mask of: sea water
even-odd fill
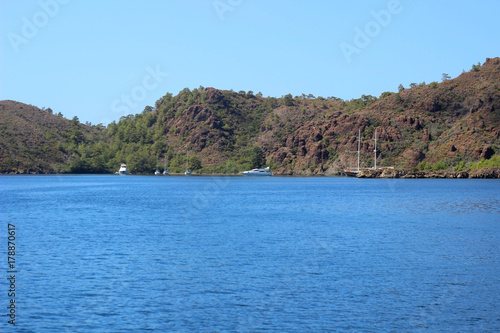
[[[35,332],[223,332],[416,331],[500,331],[500,180],[424,180],[276,177],[212,177],[51,175],[47,176],[0,176],[0,257],[2,276],[0,284],[0,331]],[[15,226],[15,273],[9,273],[8,248],[9,226]],[[15,303],[15,328],[9,321],[9,307],[13,298]],[[15,275],[15,297],[9,296],[9,275]]]

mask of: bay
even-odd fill
[[[7,224],[16,226],[16,332],[44,332],[199,331],[203,332],[318,331],[500,331],[500,180],[396,179],[359,179],[328,177],[203,177],[80,175],[49,175],[45,176],[0,176],[0,209],[2,274],[7,274]],[[7,314],[9,281],[2,279],[0,290],[2,312]],[[0,331],[12,330],[7,316],[2,315]]]

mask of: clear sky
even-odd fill
[[[324,97],[335,96],[344,99],[359,98],[363,93],[378,96],[385,91],[396,91],[399,84],[440,81],[444,72],[454,77],[489,57],[500,56],[500,1],[428,0],[361,0],[351,1],[329,0],[106,0],[0,0],[0,99],[15,100],[60,112],[67,118],[78,116],[80,121],[106,124],[125,115],[138,113],[168,92],[175,94],[185,88],[210,87],[258,92],[271,96],[311,94]]]

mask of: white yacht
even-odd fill
[[[269,167],[267,167],[263,169],[254,169],[247,171],[242,172],[243,175],[248,176],[272,176],[272,174],[269,170]]]
[[[118,172],[116,172],[120,175],[127,175],[128,173],[127,167],[126,164],[122,163],[124,164],[121,164],[121,166]]]

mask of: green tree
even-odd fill
[[[284,96],[284,105],[288,106],[292,106],[293,104],[293,96],[290,94],[288,94]]]
[[[200,159],[197,157],[199,156],[190,156],[189,159],[189,169],[193,171],[194,171],[198,170],[202,168],[202,165]]]
[[[264,153],[261,147],[256,146],[252,148],[251,155],[250,164],[251,162],[251,168],[259,168],[263,166],[266,162]]]
[[[390,92],[383,92],[380,97],[381,99],[392,95],[394,93]]]
[[[479,61],[477,65],[473,65],[471,71],[475,72],[479,71],[481,66],[480,62]]]
[[[143,111],[143,114],[146,114],[152,112],[154,110],[152,106],[146,106]]]

